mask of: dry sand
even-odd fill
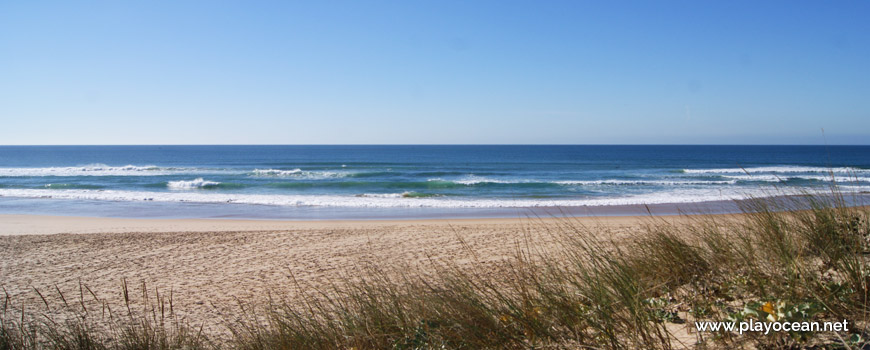
[[[133,290],[144,283],[150,291],[159,290],[166,295],[172,289],[175,309],[192,324],[204,324],[207,330],[220,330],[218,313],[224,317],[238,309],[237,302],[262,303],[269,293],[287,293],[293,284],[291,276],[305,284],[315,286],[351,276],[368,262],[385,266],[426,265],[432,259],[487,266],[493,271],[516,251],[517,243],[530,237],[540,249],[551,249],[556,243],[549,232],[565,219],[481,219],[381,221],[305,221],[129,219],[0,215],[0,282],[16,305],[23,301],[33,309],[45,308],[35,288],[53,302],[58,302],[56,287],[64,293],[79,298],[79,283],[86,285],[101,299],[114,303],[121,302],[121,282],[125,278]],[[577,224],[598,227],[604,238],[621,239],[638,226],[651,220],[686,221],[691,217],[611,217],[570,219]]]

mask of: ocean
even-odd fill
[[[722,212],[737,211],[734,201],[746,198],[829,191],[835,181],[843,193],[856,194],[861,202],[870,190],[870,146],[746,146],[572,145],[391,145],[277,146],[0,146],[0,213],[98,216],[103,217],[351,219],[454,217],[505,217],[527,215],[626,215],[655,209],[656,213],[673,213],[691,210]]]

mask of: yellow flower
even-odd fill
[[[769,314],[773,313],[774,312],[774,308],[772,303],[768,302],[767,301],[764,305],[763,303],[761,310]]]
[[[775,321],[777,320],[777,316],[775,312],[775,309],[773,304],[769,302],[766,302],[763,306],[762,304],[761,310],[768,314],[767,319],[772,320],[770,321]]]

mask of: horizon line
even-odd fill
[[[709,144],[697,143],[639,143],[635,144],[629,143],[579,143],[575,144],[563,143],[556,143],[552,144],[542,143],[518,143],[514,144],[508,143],[479,143],[481,144],[469,143],[442,144],[436,143],[412,144],[391,144],[387,143],[381,144],[374,143],[346,144],[259,144],[243,144],[238,144],[16,144],[0,145],[0,147],[80,147],[103,146],[122,146],[126,147],[145,146],[870,146],[870,143],[864,144],[819,144],[815,143],[811,144],[767,144],[737,143],[733,144],[721,143],[713,143]]]

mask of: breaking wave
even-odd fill
[[[221,184],[220,182],[210,181],[205,180],[202,178],[198,178],[196,179],[187,181],[183,180],[175,181],[171,181],[167,182],[167,187],[171,189],[179,190],[194,189],[201,189],[214,188]]]

